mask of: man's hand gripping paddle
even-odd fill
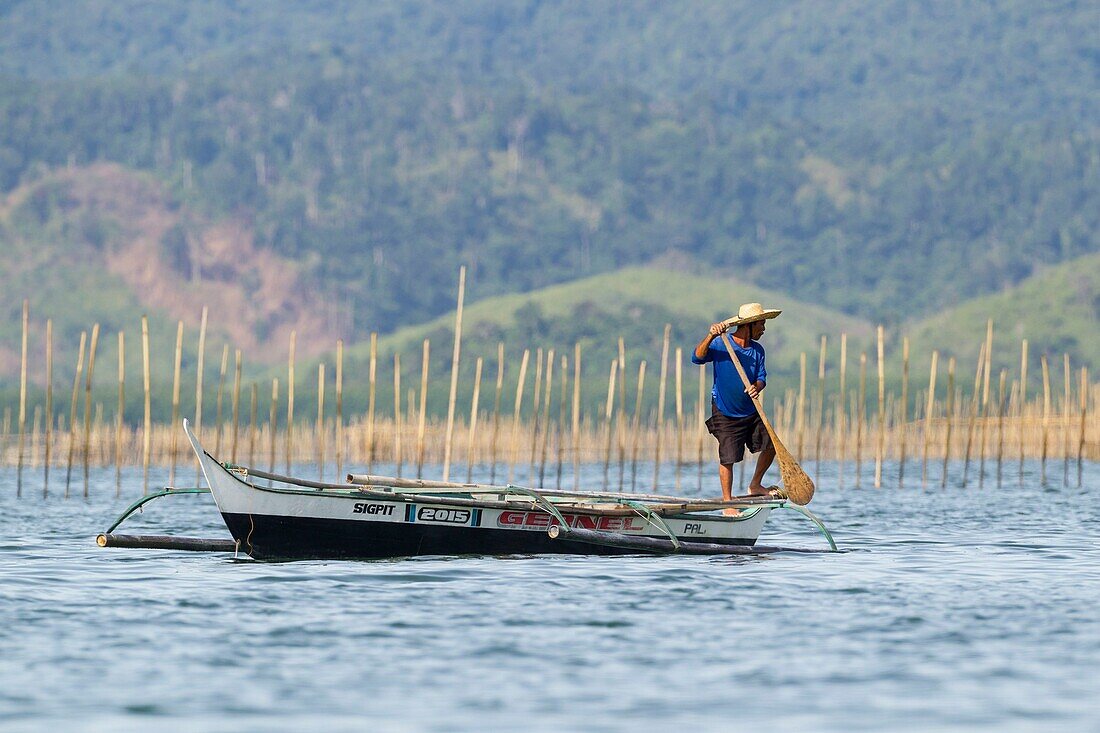
[[[811,501],[815,491],[814,483],[786,448],[776,434],[765,413],[761,399],[757,396],[752,399],[775,449],[786,497],[795,504],[806,505]],[[720,336],[746,389],[750,388],[750,383],[726,332],[722,331]]]

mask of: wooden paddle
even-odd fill
[[[781,478],[787,498],[797,505],[806,505],[811,501],[815,491],[814,483],[786,448],[775,432],[765,413],[762,402],[758,396],[751,398],[770,437],[776,452],[776,457],[779,462]],[[723,331],[720,336],[747,390],[750,386],[750,382],[738,358],[726,332]]]

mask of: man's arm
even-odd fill
[[[706,360],[710,345],[714,339],[727,329],[722,323],[714,323],[708,328],[708,333],[698,344],[695,348],[693,354],[697,363],[702,363]]]
[[[766,369],[764,352],[760,348],[759,355],[759,363],[757,371],[757,380],[752,384],[745,391],[750,397],[754,399],[759,396],[766,385],[767,374]]]

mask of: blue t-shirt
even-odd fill
[[[756,414],[756,409],[750,397],[746,394],[744,385],[721,338],[717,337],[712,341],[704,358],[700,359],[692,352],[692,362],[696,364],[713,363],[714,379],[712,390],[712,397],[718,410],[729,417],[736,418],[746,417]],[[757,341],[750,341],[748,347],[742,349],[731,336],[730,341],[750,383],[766,382],[765,355],[763,347]]]

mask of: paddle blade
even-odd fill
[[[788,452],[777,450],[777,459],[779,463],[781,478],[787,498],[794,503],[800,505],[806,505],[812,500],[815,490],[815,484]]]

